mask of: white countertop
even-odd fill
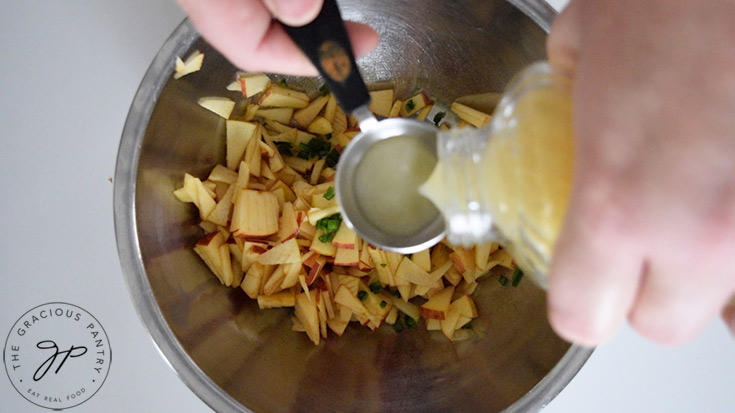
[[[0,16],[2,61],[0,72],[0,175],[6,190],[0,198],[0,273],[4,282],[0,294],[0,336],[3,342],[18,318],[32,308],[47,302],[67,302],[86,309],[104,326],[112,349],[113,359],[106,382],[87,402],[69,410],[79,412],[211,412],[181,381],[161,357],[134,310],[119,266],[113,224],[111,183],[120,135],[131,100],[145,71],[161,45],[184,16],[173,1],[47,1],[29,0],[6,3]],[[646,342],[626,327],[609,343],[599,348],[569,386],[549,405],[545,412],[730,412],[735,404],[735,347],[721,322],[715,321],[693,342],[679,348],[663,348]],[[47,411],[28,402],[13,387],[8,377],[0,377],[0,410],[11,412],[39,412]]]

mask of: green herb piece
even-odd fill
[[[378,294],[382,291],[383,287],[381,283],[378,281],[372,282],[369,286],[370,291],[374,293],[374,294]]]
[[[299,147],[298,157],[305,159],[309,159],[313,157],[322,157],[326,156],[330,153],[331,145],[327,142],[316,138],[312,138],[307,144],[301,143]]]
[[[325,136],[325,139],[330,140],[332,137],[332,133],[329,133],[323,136]]]
[[[442,119],[446,116],[446,112],[439,112],[434,116],[433,120],[436,126],[438,126]]]
[[[471,322],[468,322],[461,327],[463,329],[472,329],[473,327]]]
[[[368,298],[368,294],[366,291],[362,290],[361,290],[357,292],[357,297],[360,301],[364,301]]]
[[[415,102],[414,104],[413,100],[409,100],[408,102],[407,100],[405,107],[406,107],[406,111],[409,112],[413,111],[415,108]]]
[[[326,155],[325,164],[328,167],[335,167],[337,164],[339,160],[340,154],[336,149],[332,148]]]
[[[400,292],[396,289],[394,290],[390,290],[390,292],[393,296],[398,297],[400,297]]]
[[[404,319],[405,319],[405,323],[408,328],[411,329],[418,327],[416,321],[412,318],[410,316],[406,315]]]
[[[315,228],[323,230],[323,234],[318,237],[320,242],[327,243],[332,241],[341,224],[342,220],[341,215],[339,213],[323,218],[317,221]]]
[[[522,279],[524,274],[520,268],[516,268],[514,271],[512,278],[511,284],[513,287],[517,287]]]
[[[508,278],[502,275],[500,275],[498,280],[500,284],[504,287],[508,285],[509,280]]]
[[[278,84],[283,87],[285,88],[289,87],[288,86],[287,82],[285,78],[279,78],[278,80]]]
[[[383,269],[384,268],[387,266],[387,263],[380,263],[380,265]]]
[[[387,306],[387,302],[383,300],[380,303],[380,307],[383,308],[385,308]]]
[[[280,153],[288,156],[292,156],[292,145],[290,142],[284,141],[274,141],[274,143]]]
[[[404,328],[403,324],[399,321],[397,321],[393,326],[394,330],[398,333],[402,332],[404,329]]]
[[[325,84],[321,86],[319,90],[321,95],[321,96],[325,96],[329,94],[330,91],[329,90],[328,86]]]
[[[335,193],[334,187],[329,187],[323,195],[324,198],[328,200],[334,199]]]

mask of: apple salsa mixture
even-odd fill
[[[471,320],[478,316],[472,295],[478,285],[478,278],[496,266],[515,269],[512,258],[494,242],[469,248],[455,247],[443,242],[431,248],[408,256],[378,249],[361,240],[341,219],[333,184],[340,152],[359,131],[356,120],[346,115],[325,87],[315,98],[289,87],[284,80],[276,81],[263,74],[238,73],[237,80],[226,89],[242,93],[241,110],[235,111],[236,101],[225,97],[206,97],[199,100],[199,105],[221,116],[226,121],[226,165],[216,165],[204,180],[186,173],[183,186],[173,193],[180,201],[194,204],[198,209],[205,234],[193,248],[223,285],[241,289],[262,308],[294,307],[293,330],[306,333],[315,345],[331,331],[340,337],[352,321],[374,330],[386,323],[398,332],[417,327],[423,318],[428,330],[440,330],[449,340],[461,340],[470,337]],[[394,98],[393,88],[371,92],[371,110],[379,117],[415,117],[424,121],[434,105],[423,91],[403,100]],[[481,126],[489,120],[488,115],[455,102],[450,109],[460,118],[458,125]],[[513,277],[499,277],[501,284],[516,285],[522,274],[516,269]],[[448,122],[443,122],[444,112],[437,112],[432,119],[442,128],[448,128]]]

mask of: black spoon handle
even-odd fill
[[[283,25],[288,34],[316,67],[346,113],[350,113],[360,106],[367,105],[370,100],[369,93],[356,64],[354,54],[338,7],[335,0],[324,0],[322,10],[313,22],[301,27],[294,27]]]

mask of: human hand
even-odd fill
[[[308,76],[317,76],[317,71],[277,22],[273,20],[272,15],[283,23],[293,26],[302,26],[312,21],[320,12],[324,0],[177,0],[204,38],[235,65],[244,70]],[[346,21],[345,26],[357,57],[364,55],[376,47],[379,40],[377,33],[367,25]]]
[[[573,0],[555,22],[547,45],[550,63],[572,75],[576,143],[575,176],[565,225],[559,238],[549,274],[548,304],[551,324],[561,336],[581,344],[595,345],[610,337],[626,316],[633,328],[652,340],[666,344],[678,344],[693,336],[722,309],[735,290],[735,71],[735,53],[731,46],[735,33],[735,3],[727,0],[663,2],[656,0]],[[735,307],[722,312],[735,323]]]

